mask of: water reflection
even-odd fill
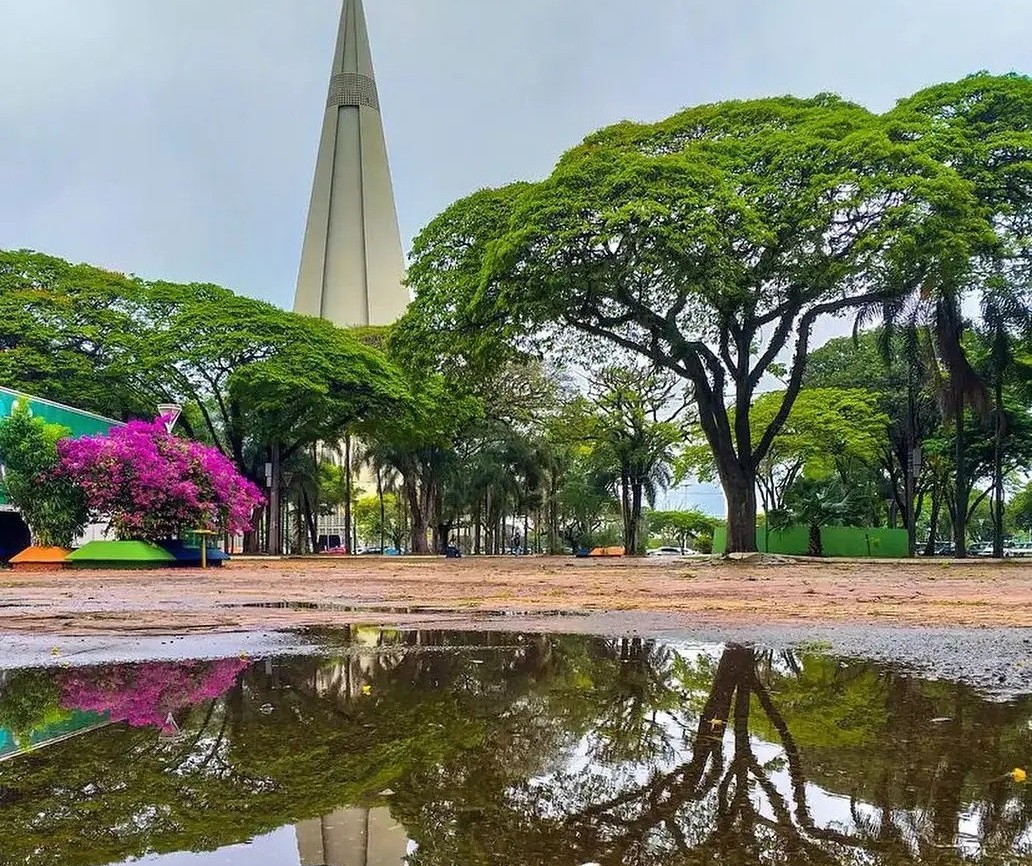
[[[108,666],[103,668],[11,671],[0,678],[0,864],[100,866],[148,855],[169,866],[187,863],[174,852],[217,852],[189,863],[298,864],[302,866],[445,866],[449,864],[900,864],[1019,863],[1032,856],[1032,788],[1004,777],[1032,754],[1032,698],[992,704],[960,684],[927,681],[866,662],[843,661],[811,653],[769,653],[735,645],[709,647],[563,636],[352,631],[321,634],[330,656]]]

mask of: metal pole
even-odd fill
[[[268,554],[273,555],[280,555],[282,551],[281,546],[281,523],[282,517],[280,503],[280,447],[278,441],[271,446],[271,472],[269,502],[270,519],[269,534],[269,547]]]

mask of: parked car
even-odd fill
[[[970,556],[985,557],[991,557],[993,553],[993,542],[982,541],[984,542],[977,542],[969,546],[968,553]]]
[[[662,546],[648,551],[647,555],[651,557],[677,557],[698,555],[698,552],[686,547],[683,552],[680,548],[671,546]]]

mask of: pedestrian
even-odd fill
[[[521,535],[517,529],[513,534],[511,541],[511,551],[512,555],[519,555],[521,551]]]

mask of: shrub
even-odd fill
[[[84,492],[70,478],[55,475],[54,471],[59,462],[58,445],[70,432],[65,428],[33,416],[27,404],[17,403],[11,415],[0,420],[0,460],[4,468],[2,487],[8,499],[20,512],[31,532],[35,543],[44,546],[70,547],[88,523],[88,511]]]
[[[134,421],[107,434],[58,442],[59,461],[54,477],[70,479],[82,488],[89,508],[97,519],[109,521],[117,539],[158,541],[179,536],[183,530],[200,528],[232,533],[250,530],[253,512],[264,501],[257,487],[241,475],[231,461],[215,448],[169,434],[160,418],[152,422]]]

